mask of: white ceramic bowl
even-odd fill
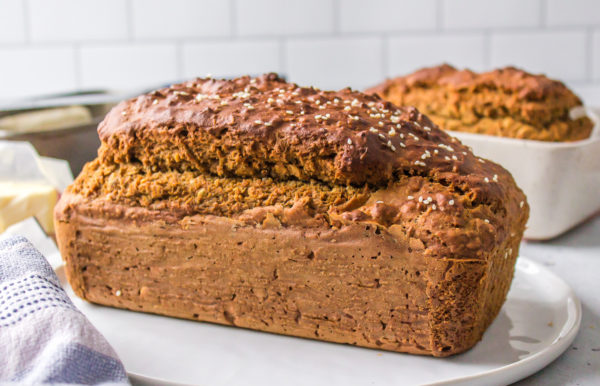
[[[516,139],[469,133],[450,132],[466,145],[471,147],[476,155],[497,162],[511,172],[517,183],[526,195],[531,209],[530,216],[525,234],[527,239],[550,239],[563,233],[600,211],[600,132],[598,115],[588,109],[585,113],[596,123],[590,138],[581,141],[560,143]]]

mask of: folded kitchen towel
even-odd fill
[[[104,338],[72,303],[61,286],[57,277],[45,258],[24,237],[0,237],[0,384],[129,384],[125,370],[117,355]]]

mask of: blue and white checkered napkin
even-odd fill
[[[60,285],[59,280],[46,260],[25,238],[18,236],[0,238],[0,384],[10,383],[29,384],[129,384],[124,367],[113,350],[104,338],[72,303]]]

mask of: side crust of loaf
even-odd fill
[[[502,306],[512,278],[516,253],[507,254],[508,250],[518,250],[519,237],[512,238],[493,250],[489,261],[466,259],[443,259],[427,257],[423,244],[373,224],[349,224],[330,230],[290,227],[283,229],[275,224],[252,225],[222,217],[197,215],[186,217],[174,223],[162,220],[160,214],[147,209],[124,207],[100,200],[89,201],[67,194],[61,201],[56,224],[59,245],[66,261],[67,275],[75,294],[88,301],[109,306],[296,336],[394,351],[443,357],[465,351],[477,343]]]

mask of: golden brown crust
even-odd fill
[[[588,138],[594,125],[588,117],[571,119],[569,110],[582,105],[581,100],[562,83],[542,75],[534,75],[513,67],[508,67],[482,73],[476,73],[469,70],[458,70],[445,64],[435,67],[422,69],[410,75],[390,79],[379,85],[367,90],[368,93],[377,94],[397,105],[413,105],[426,114],[437,124],[446,130],[478,133],[517,138],[550,141],[573,141]]]
[[[98,129],[103,144],[99,158],[106,163],[140,162],[159,169],[198,170],[220,176],[257,177],[273,177],[279,179],[319,180],[325,183],[363,185],[385,185],[399,174],[428,172],[434,170],[440,173],[448,172],[462,176],[491,177],[495,172],[480,163],[474,155],[454,138],[437,129],[430,120],[413,108],[399,108],[377,97],[346,89],[336,92],[301,87],[285,82],[272,73],[258,78],[243,77],[231,80],[198,79],[153,92],[121,103],[109,113]],[[422,157],[428,152],[432,153],[431,157]],[[468,184],[477,185],[476,178]]]
[[[92,197],[107,195],[116,201],[145,206],[168,206],[170,211],[183,215],[197,213],[233,216],[235,207],[248,209],[281,204],[285,209],[301,201],[309,213],[323,217],[330,227],[340,221],[370,221],[385,226],[398,225],[430,245],[430,253],[440,256],[458,255],[462,258],[486,258],[481,249],[508,238],[508,230],[513,222],[525,225],[527,214],[524,195],[515,185],[511,175],[499,166],[474,156],[470,150],[440,130],[414,108],[399,108],[378,98],[347,89],[338,92],[322,91],[284,82],[272,73],[255,79],[244,77],[232,80],[198,79],[144,95],[122,103],[110,112],[98,128],[102,142],[98,161],[86,167],[71,190]],[[355,192],[345,192],[338,201],[301,200],[316,193],[298,194],[289,188],[289,180],[311,182],[323,186],[322,191],[336,185]],[[245,189],[248,183],[269,190],[277,184],[277,191],[287,190],[284,202],[257,198],[264,194],[258,189]],[[213,204],[199,191],[218,192],[217,197],[235,190],[238,197],[232,200],[249,205],[235,205],[228,194]]]
[[[131,206],[161,210],[168,222],[174,222],[187,215],[198,214],[225,216],[255,224],[261,224],[268,215],[284,225],[330,228],[353,222],[369,223],[385,228],[400,229],[429,246],[427,254],[431,256],[465,259],[488,259],[487,250],[508,238],[513,225],[523,229],[527,218],[528,208],[520,191],[513,191],[515,185],[493,177],[484,184],[496,185],[500,192],[511,198],[506,202],[488,202],[481,199],[479,190],[472,189],[465,193],[462,188],[450,184],[446,185],[427,176],[399,176],[397,180],[381,188],[374,187],[330,186],[314,180],[307,182],[294,180],[278,181],[272,178],[246,178],[218,177],[190,171],[184,172],[175,171],[153,172],[141,165],[126,164],[108,165],[95,161],[89,164],[68,191],[90,199],[104,199]],[[297,216],[298,211],[306,214],[301,217]],[[295,214],[290,219],[289,210]]]
[[[498,165],[474,156],[470,150],[443,132],[414,108],[399,108],[376,97],[353,91],[326,92],[289,84],[271,74],[255,79],[245,77],[227,81],[198,79],[123,102],[109,114],[99,128],[102,143],[98,159],[88,164],[62,197],[55,211],[58,244],[67,263],[69,279],[77,294],[93,302],[175,316],[398,351],[444,356],[464,351],[477,342],[504,302],[528,213],[527,202],[509,173]],[[285,276],[287,281],[272,280],[274,270]],[[347,287],[341,277],[361,285]],[[223,285],[212,288],[211,279]],[[251,295],[269,293],[269,298]],[[118,285],[121,296],[113,295]]]
[[[442,357],[463,352],[475,344],[499,311],[511,281],[520,238],[518,234],[489,250],[490,261],[428,257],[425,245],[401,232],[383,229],[372,224],[355,222],[335,228],[286,226],[270,222],[255,225],[225,217],[205,215],[188,216],[170,224],[162,220],[163,213],[146,208],[119,205],[102,198],[91,200],[68,193],[60,201],[56,212],[70,216],[57,218],[57,240],[66,261],[67,276],[74,291],[78,296],[96,303],[135,310],[366,347]]]

